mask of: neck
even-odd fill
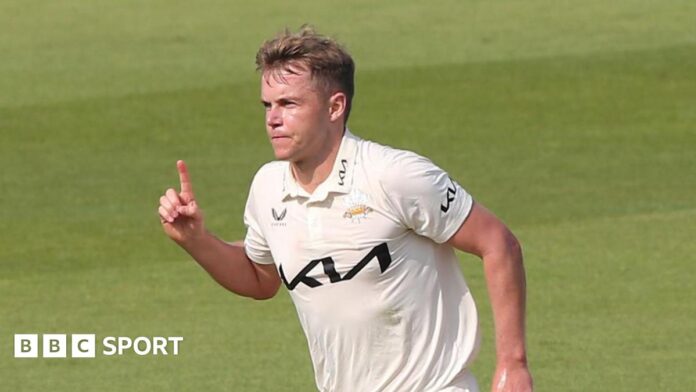
[[[330,175],[336,159],[345,130],[338,132],[332,132],[330,137],[326,138],[326,144],[321,148],[319,153],[310,158],[290,163],[295,179],[302,188],[310,194],[314,192],[318,186],[326,180]]]

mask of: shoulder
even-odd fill
[[[426,157],[412,151],[392,147],[369,141],[363,141],[361,147],[361,158],[363,162],[363,166],[373,172],[373,177],[386,191],[405,192],[409,193],[417,192],[423,187],[429,186],[443,177],[447,177],[446,173]]]
[[[272,161],[261,166],[255,174],[252,180],[249,191],[249,199],[264,199],[276,196],[282,192],[284,181],[284,177],[287,170],[288,163],[283,161]]]
[[[268,185],[273,183],[278,184],[282,181],[284,174],[287,168],[287,162],[281,161],[273,161],[265,164],[260,167],[255,174],[252,181],[252,189],[255,187]]]
[[[397,148],[367,140],[361,140],[360,149],[361,153],[360,156],[363,161],[363,164],[380,170],[381,174],[391,174],[397,172],[405,167],[416,165],[423,162],[430,162],[428,159],[412,151]]]

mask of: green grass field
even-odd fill
[[[388,1],[266,2],[253,5],[221,1],[3,1],[0,9],[0,391],[152,391],[309,391],[315,389],[307,348],[292,304],[283,288],[274,300],[261,302],[240,298],[224,291],[162,233],[156,213],[160,192],[178,184],[175,160],[186,159],[210,229],[227,240],[243,238],[242,209],[254,170],[273,157],[265,135],[253,58],[259,43],[284,27],[310,22],[344,42],[357,59],[357,95],[350,125],[356,135],[428,155],[507,222],[523,243],[528,274],[528,355],[538,391],[696,391],[696,5],[692,0],[547,1]],[[13,359],[14,333],[94,333],[103,336],[184,336],[179,357],[128,356],[90,359]],[[462,267],[482,311],[484,343],[474,371],[487,391],[494,365],[491,318],[480,261],[462,254]]]

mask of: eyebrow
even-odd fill
[[[299,96],[282,96],[274,101],[284,103],[292,102],[301,102],[304,100]],[[260,102],[265,106],[270,104],[272,102],[261,99]]]

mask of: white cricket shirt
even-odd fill
[[[292,298],[307,339],[319,390],[356,392],[379,391],[465,391],[462,380],[478,346],[478,324],[476,308],[452,247],[444,243],[458,230],[471,211],[472,197],[442,170],[427,159],[411,152],[391,148],[358,138],[346,130],[331,174],[312,194],[308,194],[295,181],[288,162],[279,161],[266,164],[257,173],[251,186],[244,217],[247,230],[244,249],[254,262],[275,265]]]

